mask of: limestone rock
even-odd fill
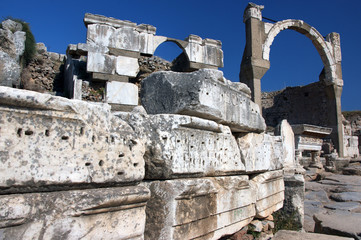
[[[356,239],[361,239],[361,213],[352,213],[345,211],[330,211],[327,213],[322,213],[314,215],[314,219],[316,223],[315,226],[315,232],[317,233],[332,234],[340,236],[349,237]]]
[[[155,115],[148,115],[132,113],[115,113],[131,125],[133,129],[137,132],[140,139],[147,139],[146,150],[144,157],[146,164],[146,179],[168,179],[184,177],[194,177],[227,175],[240,173],[246,170],[241,160],[240,153],[237,143],[230,130],[229,127],[218,124],[216,122],[189,116],[165,114]]]
[[[165,113],[189,115],[216,121],[219,123],[229,126],[233,132],[260,132],[264,131],[266,126],[264,120],[259,112],[258,106],[250,100],[248,93],[242,92],[237,89],[232,85],[228,85],[228,81],[224,80],[222,71],[206,69],[202,69],[192,73],[158,72],[152,74],[142,81],[141,93],[140,93],[142,104],[149,114],[158,114]]]
[[[122,187],[91,189],[54,192],[3,195],[0,196],[0,214],[1,222],[0,235],[2,239],[12,239],[16,240],[27,239],[96,239],[143,239],[143,235],[145,223],[145,209],[146,201],[150,198],[149,190],[141,186],[131,186],[129,187]]]
[[[0,85],[2,86],[6,86],[11,87],[20,85],[20,74],[21,70],[19,65],[14,58],[10,57],[9,54],[6,53],[2,51],[0,51]]]
[[[59,185],[96,184],[134,182],[141,181],[144,176],[144,144],[141,139],[137,139],[133,130],[128,124],[111,114],[109,104],[93,104],[76,100],[72,100],[34,92],[4,87],[0,87],[0,117],[1,121],[0,158],[0,188],[4,188],[4,191],[19,191],[23,188],[34,188]]]
[[[250,180],[250,184],[252,185],[255,190],[256,198],[256,217],[263,218],[267,217],[274,212],[282,208],[284,199],[284,183],[282,169],[277,171],[272,171],[264,173],[259,174],[254,177]]]
[[[344,192],[340,193],[333,193],[330,197],[334,200],[340,202],[346,202],[351,201],[360,202],[361,204],[361,192]]]
[[[16,52],[16,60],[19,61],[20,56],[22,56],[25,50],[26,33],[21,31],[19,31],[14,33],[14,41]]]
[[[282,144],[281,137],[277,136],[273,136],[263,133],[259,134],[255,133],[249,133],[245,135],[237,138],[237,142],[239,146],[242,160],[248,173],[255,172],[277,170],[282,168],[284,159],[283,158],[283,148]]]
[[[43,54],[47,52],[47,48],[44,43],[37,43],[36,45],[36,49],[38,54]]]
[[[254,209],[255,196],[252,192],[248,182],[248,176],[240,176],[222,177],[183,179],[176,180],[156,181],[145,183],[151,191],[151,199],[148,201],[146,210],[147,218],[145,233],[145,239],[149,239],[153,240],[158,239],[170,240],[175,239],[191,239],[199,237],[203,239],[219,239],[222,235],[234,233],[249,223],[255,215],[255,207]]]
[[[11,30],[9,31],[16,33],[14,32],[21,31],[23,27],[22,28],[22,24],[17,22],[10,19],[8,19],[4,21],[0,24],[2,24],[2,28],[4,29]]]

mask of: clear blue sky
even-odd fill
[[[140,0],[85,0],[39,1],[20,0],[18,1],[3,1],[0,7],[0,17],[10,16],[23,19],[29,22],[37,42],[44,42],[50,51],[64,53],[68,44],[85,43],[86,39],[86,29],[83,23],[84,14],[88,12],[130,21],[154,25],[157,29],[157,35],[183,39],[190,34],[195,34],[205,38],[221,40],[223,45],[225,67],[223,69],[226,78],[237,82],[245,41],[245,31],[242,19],[244,9],[249,1],[242,0],[234,1],[229,0],[219,1],[210,0],[206,1],[186,0],[181,1],[159,0],[150,1]],[[361,0],[304,0],[300,1],[282,0],[253,0],[254,3],[264,5],[263,16],[276,20],[293,19],[301,19],[317,29],[324,36],[331,32],[338,32],[341,36],[342,63],[344,86],[342,96],[342,110],[361,110],[361,81],[359,72],[361,65],[360,59],[361,51],[358,45],[361,39]],[[291,30],[287,30],[280,33],[275,39],[272,46],[270,55],[271,67],[262,80],[262,91],[269,91],[278,90],[288,86],[304,85],[317,81],[323,66],[320,58],[316,50],[308,38]],[[174,59],[181,50],[173,43],[166,43],[158,48],[155,54],[170,60]]]

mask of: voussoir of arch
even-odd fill
[[[271,27],[266,35],[265,41],[263,45],[262,56],[264,60],[269,60],[270,48],[273,42],[275,37],[282,31],[287,29],[291,29],[296,31],[304,35],[310,39],[317,50],[321,58],[324,65],[326,81],[332,83],[337,83],[336,66],[336,62],[333,56],[332,52],[332,48],[330,43],[326,43],[323,36],[313,27],[301,20],[287,19],[289,20],[285,20],[277,22]]]

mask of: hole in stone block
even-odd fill
[[[121,152],[120,154],[119,152],[119,157],[124,157],[125,155],[125,154]]]
[[[111,136],[111,142],[114,143],[115,141],[115,140],[114,136]]]
[[[177,143],[181,142],[179,141],[181,140],[177,140]]]
[[[95,142],[96,138],[94,134],[92,137],[92,142]]]
[[[104,165],[104,161],[102,160],[100,160],[98,164],[100,165],[98,166],[103,166]]]
[[[208,91],[206,94],[207,95],[209,95]]]
[[[25,133],[25,135],[33,135],[34,132],[30,130],[26,130]]]
[[[86,166],[90,166],[92,164],[90,162],[86,162],[85,165]]]
[[[106,144],[107,143],[109,143],[109,138],[107,136],[105,139]]]
[[[192,137],[194,137],[193,133],[191,136]]]
[[[194,146],[189,146],[192,148],[194,148]]]
[[[19,128],[17,131],[17,134],[20,138],[22,135],[22,128]]]
[[[50,134],[50,132],[47,128],[47,130],[45,130],[45,136],[47,136],[47,138]]]
[[[137,167],[139,163],[133,163],[133,166],[136,167]]]
[[[205,142],[200,143],[203,144],[205,144]]]
[[[63,140],[68,140],[69,138],[69,136],[65,136],[65,135],[60,138]]]
[[[130,139],[132,140],[130,140],[133,145],[136,145],[137,143],[137,141]]]
[[[124,173],[124,171],[121,171],[117,172],[117,175],[123,175]]]
[[[162,139],[165,140],[167,139],[167,136],[162,136]]]
[[[84,127],[81,127],[80,130],[80,134],[81,136],[84,135]]]

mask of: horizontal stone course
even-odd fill
[[[143,239],[144,228],[145,224],[145,205],[150,196],[149,190],[141,186],[132,186],[130,187],[122,187],[78,190],[68,191],[36,193],[4,195],[0,195],[0,215],[1,221],[0,236],[4,239],[94,239]]]
[[[115,113],[134,128],[140,139],[146,139],[146,151],[144,157],[146,165],[146,174],[145,179],[170,179],[186,177],[218,176],[223,175],[233,175],[238,173],[244,173],[245,169],[244,165],[241,160],[240,153],[236,140],[233,136],[229,128],[215,122],[195,117],[167,114],[152,115],[129,113]]]
[[[93,104],[75,100],[69,100],[44,94],[4,87],[0,87],[0,125],[1,129],[0,150],[0,187],[5,191],[22,191],[26,188],[34,188],[58,185],[96,184],[124,183],[141,181],[144,176],[144,143],[136,137],[135,133],[127,123],[111,114],[109,104]]]
[[[152,191],[151,198],[147,205],[147,220],[145,232],[145,239],[219,239],[222,235],[235,232],[250,222],[255,214],[255,195],[253,194],[248,182],[248,176],[231,176],[229,177],[221,177],[184,179],[161,181],[156,181],[144,183]]]

